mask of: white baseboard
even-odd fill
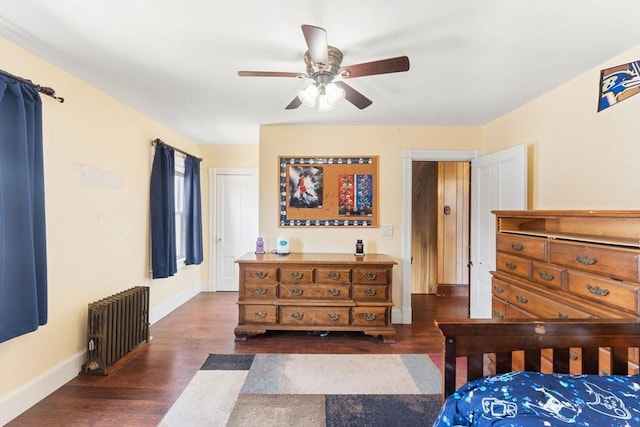
[[[86,360],[86,350],[83,350],[45,372],[6,394],[0,397],[0,426],[5,425],[72,379],[80,373]],[[201,292],[202,284],[195,284],[189,289],[179,294],[170,300],[151,310],[149,314],[149,323],[153,324]]]
[[[161,304],[157,307],[151,310],[149,314],[149,322],[151,325],[158,321],[191,299],[202,291],[202,283],[192,284],[190,289],[184,291],[173,298]]]
[[[402,309],[398,308],[393,308],[391,315],[392,324],[412,324],[412,312],[411,308],[406,308]]]
[[[38,376],[8,393],[0,398],[0,425],[5,425],[31,407],[69,381],[77,376],[81,370],[83,364],[86,360],[86,351],[83,350]]]

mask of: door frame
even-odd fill
[[[392,315],[392,323],[407,324],[412,324],[411,292],[412,288],[411,263],[411,249],[412,245],[411,232],[412,190],[412,161],[453,161],[457,162],[462,161],[470,161],[482,155],[482,150],[427,150],[405,149],[402,154],[402,168],[403,172],[402,193],[402,284],[401,288],[402,294],[401,303],[401,307],[399,311],[394,308]]]
[[[217,184],[217,175],[252,175],[257,177],[259,174],[258,168],[230,168],[210,167],[209,170],[209,227],[210,231],[209,236],[210,259],[209,264],[209,279],[207,283],[207,288],[202,290],[209,292],[216,292],[215,269],[218,252],[216,241],[217,231],[217,226],[216,203],[218,195],[216,194]]]

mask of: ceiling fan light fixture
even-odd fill
[[[303,104],[312,109],[315,105],[316,99],[318,95],[318,88],[315,83],[308,85],[305,89],[298,92],[298,97]]]
[[[326,111],[330,111],[334,109],[335,108],[335,104],[331,104],[329,101],[329,97],[325,93],[321,93],[318,98],[318,104],[317,111],[323,112]]]
[[[325,91],[327,99],[328,104],[334,106],[338,105],[345,97],[346,93],[345,93],[344,89],[338,86],[334,83],[330,83],[325,86]]]

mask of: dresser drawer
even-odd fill
[[[531,277],[534,282],[547,286],[559,289],[562,289],[563,275],[564,270],[563,268],[548,264],[534,261],[532,264],[532,273]]]
[[[537,316],[525,310],[519,308],[511,304],[508,308],[508,318],[511,319],[524,319],[537,318]]]
[[[499,234],[496,237],[496,249],[497,251],[544,261],[546,258],[547,240],[533,237]]]
[[[366,326],[377,327],[386,326],[387,312],[388,308],[384,307],[364,307],[354,307],[352,310],[352,325],[357,326]]]
[[[593,317],[591,314],[571,307],[540,294],[512,285],[510,290],[509,303],[541,318],[586,318]]]
[[[549,247],[549,261],[556,264],[560,264],[572,268],[595,272],[614,278],[638,282],[638,256],[640,252],[627,249],[615,249],[594,245],[585,246],[585,245],[563,242],[550,242]]]
[[[639,313],[638,296],[638,285],[633,284],[621,281],[617,281],[586,273],[575,271],[567,271],[567,277],[568,291],[586,298],[597,301],[603,304],[621,308],[632,312]]]
[[[319,283],[344,284],[349,284],[351,281],[351,269],[347,268],[316,268],[316,282]]]
[[[243,286],[244,293],[244,299],[264,298],[268,299],[277,297],[277,284],[273,283],[245,283]]]
[[[509,290],[510,284],[506,282],[499,279],[493,278],[492,281],[492,295],[497,298],[504,300],[508,300]]]
[[[349,325],[349,307],[321,307],[299,306],[280,306],[280,325],[297,326],[344,326]]]
[[[389,289],[389,285],[382,285],[370,284],[366,285],[362,284],[352,284],[352,296],[355,301],[390,301]]]
[[[339,299],[350,299],[350,285],[346,284],[338,284],[332,285],[326,284],[311,284],[307,285],[291,284],[280,284],[279,298],[294,299],[300,298],[332,300]]]
[[[492,299],[492,318],[500,319],[507,318],[508,308],[507,302],[503,300],[494,296]]]
[[[522,258],[501,253],[496,253],[496,264],[497,270],[509,273],[513,275],[529,279],[529,260]]]
[[[240,322],[250,324],[276,324],[277,320],[277,307],[272,305],[263,305],[243,304],[239,306]]]
[[[247,266],[242,268],[241,284],[243,280],[245,283],[277,283],[277,276],[278,268],[269,266]]]
[[[387,284],[391,282],[391,270],[386,268],[353,268],[353,283],[380,284]]]
[[[284,268],[280,268],[280,283],[305,284],[309,284],[314,283],[314,268],[310,267],[290,268],[286,268],[282,267]]]

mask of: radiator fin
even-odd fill
[[[88,309],[87,361],[83,368],[84,373],[107,374],[110,367],[136,347],[149,340],[149,287],[137,286],[89,304]]]

